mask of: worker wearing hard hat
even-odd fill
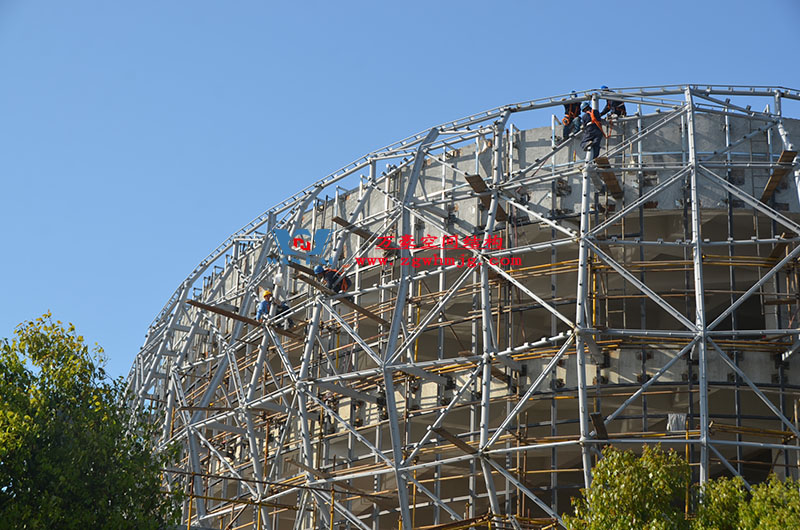
[[[601,119],[598,112],[592,108],[589,103],[584,102],[581,108],[582,112],[582,124],[584,133],[581,142],[581,147],[586,151],[592,150],[592,159],[596,159],[599,154],[601,143],[605,136],[602,127]]]
[[[256,320],[263,322],[267,320],[270,316],[271,310],[274,302],[276,309],[276,316],[278,316],[289,311],[290,308],[286,302],[280,302],[274,299],[272,292],[267,289],[262,294],[262,300],[257,307]],[[284,320],[284,328],[290,328],[294,327],[294,323],[293,318],[289,317]]]
[[[337,293],[343,291],[347,291],[350,285],[350,280],[346,275],[336,270],[327,268],[320,265],[316,265],[313,270],[314,275],[317,279],[322,280],[326,283],[327,288]]]
[[[619,117],[623,117],[627,115],[626,108],[624,102],[612,99],[606,99],[606,104],[604,108],[600,113],[601,117],[605,115],[610,112],[611,114]],[[603,85],[601,88],[601,91],[606,92],[612,92],[607,86]]]
[[[263,292],[261,301],[257,307],[256,320],[262,321],[269,317],[270,312],[272,304],[273,296],[271,291],[267,289]]]
[[[581,124],[580,115],[580,101],[574,100],[564,104],[564,110],[565,114],[562,119],[563,129],[563,139],[569,138],[572,134],[577,133],[580,129]],[[577,98],[577,93],[573,90],[570,94],[570,98]]]

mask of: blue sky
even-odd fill
[[[126,375],[149,323],[175,288],[202,258],[233,232],[278,201],[363,154],[435,124],[513,102],[599,86],[633,86],[680,83],[757,84],[800,87],[798,68],[800,4],[797,0],[629,2],[416,1],[298,2],[175,0],[108,1],[104,0],[38,1],[0,0],[0,236],[3,252],[0,262],[0,337],[10,337],[16,324],[51,310],[56,318],[74,323],[89,341],[104,346],[112,375]]]

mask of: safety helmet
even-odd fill
[[[313,270],[315,276],[323,273],[324,271],[324,269],[322,265],[316,265]]]
[[[604,85],[599,88],[602,90],[608,90],[608,86]]]
[[[272,291],[268,289],[266,290],[264,290],[262,297],[267,298],[265,297],[272,296]]]
[[[590,106],[588,102],[584,102],[581,106],[581,110],[584,111],[590,108]]]

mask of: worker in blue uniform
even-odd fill
[[[269,316],[273,300],[273,293],[269,290],[265,290],[262,295],[262,301],[258,304],[257,309],[256,316],[256,320],[262,321],[266,320]]]
[[[348,290],[350,282],[346,275],[335,270],[324,267],[321,265],[316,265],[313,270],[315,277],[325,283],[327,288],[337,293]]]
[[[563,139],[567,139],[573,134],[579,132],[581,124],[580,117],[580,101],[572,101],[574,102],[564,103],[564,110],[565,114],[562,119],[563,129]],[[570,95],[571,99],[577,97],[575,91],[572,91]]]
[[[596,159],[599,154],[601,143],[605,136],[602,127],[602,122],[598,112],[592,108],[590,104],[585,102],[581,107],[582,113],[582,125],[584,133],[581,142],[581,147],[586,151],[592,150],[592,159]]]
[[[274,298],[272,292],[269,290],[265,290],[262,296],[263,300],[257,306],[256,320],[263,322],[269,318],[273,302],[276,307],[276,316],[280,315],[290,310],[290,308],[286,302],[278,302]],[[287,318],[285,323],[288,328],[294,327],[294,323],[291,318]]]
[[[619,117],[623,117],[627,115],[626,108],[624,102],[618,100],[610,99],[606,99],[606,104],[603,110],[601,111],[600,116],[604,116],[610,112],[611,114]],[[607,92],[613,92],[607,86],[603,85],[601,88],[602,91]]]

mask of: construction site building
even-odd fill
[[[798,478],[800,373],[800,275],[800,166],[796,160],[800,121],[783,114],[800,100],[799,90],[764,86],[673,85],[584,91],[507,105],[435,127],[368,154],[268,209],[217,247],[186,277],[154,320],[128,377],[132,406],[148,409],[161,430],[161,445],[179,444],[182,454],[165,472],[165,484],[185,490],[183,527],[231,529],[560,528],[571,499],[592,482],[592,470],[606,444],[639,451],[649,443],[685,453],[697,483],[728,474],[755,484],[772,473]],[[603,124],[607,135],[597,160],[580,148],[580,136],[564,139],[560,121],[565,102],[587,102],[596,108],[609,99],[624,101],[628,112]],[[253,320],[261,292],[267,288],[292,308],[261,323]],[[310,270],[323,263],[347,275],[352,285],[344,292],[329,291]]]

